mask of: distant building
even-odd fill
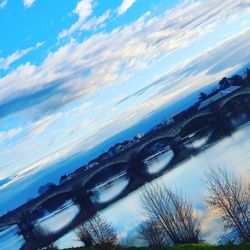
[[[106,160],[110,159],[110,154],[109,156],[108,152],[106,152],[104,153],[98,157],[100,161],[101,160]]]
[[[174,122],[174,121],[173,117],[171,117],[163,121],[163,125],[168,125],[166,126],[173,124]]]
[[[98,163],[97,159],[95,159],[91,161],[87,164],[93,166],[99,165],[98,164]]]
[[[115,144],[113,147],[110,148],[109,153],[111,155],[115,155],[120,152],[121,152],[122,148],[122,144],[120,143]]]
[[[136,139],[140,139],[144,137],[144,133],[142,131],[141,133],[137,133],[136,137],[135,135]]]

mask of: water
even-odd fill
[[[172,150],[168,150],[158,154],[157,154],[152,158],[150,158],[144,161],[144,163],[146,166],[146,171],[150,174],[154,174],[164,169],[168,163],[172,160],[174,156],[174,152]]]
[[[79,207],[75,205],[71,199],[63,204],[60,208],[53,212],[45,212],[43,217],[37,220],[34,226],[36,230],[37,229],[42,230],[42,232],[51,233],[57,232],[66,226],[77,216],[80,211]],[[15,250],[21,248],[25,242],[23,238],[19,233],[20,232],[17,226],[12,226],[1,232],[0,233],[0,250]]]
[[[206,145],[211,137],[211,136],[213,132],[208,133],[210,134],[197,138],[194,135],[194,138],[191,137],[189,143],[185,144],[187,148],[193,149],[197,149],[202,147]]]
[[[161,181],[174,189],[180,191],[192,200],[197,213],[200,217],[203,236],[207,242],[214,243],[221,234],[222,230],[221,224],[217,221],[215,221],[213,215],[208,212],[203,202],[203,198],[206,194],[206,189],[204,183],[204,173],[211,167],[224,167],[240,176],[244,179],[249,179],[250,173],[250,126],[246,125],[236,132],[230,137],[225,138],[196,156],[184,162],[171,171],[154,181],[155,182]],[[134,234],[138,225],[144,218],[143,213],[143,208],[140,199],[141,188],[102,212],[102,215],[109,221],[115,225],[122,236],[130,235]],[[69,202],[68,204],[53,214],[48,215],[39,221],[39,225],[45,228],[56,231],[59,230],[72,220],[78,213],[78,207]],[[98,193],[95,198],[97,202],[105,202],[115,197],[125,189],[129,180],[124,174],[117,178],[111,179],[104,185],[98,187]],[[0,233],[0,249],[18,249],[23,242],[21,237],[17,236],[18,228],[13,228]],[[149,173],[155,173],[163,169],[173,156],[173,152],[169,150],[156,155],[152,158],[148,158],[145,163]],[[62,248],[71,247],[76,247],[81,244],[77,241],[73,232],[67,235],[58,241],[58,245]],[[198,142],[194,141],[193,144]],[[207,138],[201,138],[202,140]]]
[[[242,128],[236,132],[230,137],[225,138],[196,156],[188,160],[156,180],[153,182],[163,182],[174,190],[180,191],[190,199],[192,200],[196,211],[201,220],[201,225],[203,233],[203,238],[210,243],[215,243],[222,232],[222,226],[219,222],[215,220],[214,215],[208,212],[206,207],[203,201],[206,194],[206,190],[204,182],[204,177],[205,173],[209,168],[218,167],[224,167],[230,171],[234,172],[236,175],[241,176],[243,180],[249,180],[250,174],[250,127],[249,125]],[[135,192],[116,204],[106,211],[102,213],[108,220],[115,224],[122,235],[135,235],[137,225],[144,219],[143,213],[143,209],[140,198],[141,189]],[[163,165],[161,162],[165,160],[164,156],[162,160],[158,156],[158,160],[151,161],[155,170],[160,170]],[[157,163],[159,167],[159,169],[157,169]]]
[[[240,114],[236,116],[238,117],[235,117],[230,119],[230,123],[232,127],[236,127],[248,121],[249,118],[248,118],[247,114],[243,113]]]
[[[4,231],[0,232],[0,249],[3,250],[11,250],[20,249],[24,243],[24,241],[23,237],[19,235],[19,230],[17,226],[13,226],[8,228]]]
[[[78,206],[74,205],[73,201],[71,200],[70,200],[66,202],[60,208],[55,211],[51,213],[45,213],[45,214],[42,218],[38,219],[35,225],[36,228],[41,228],[43,231],[53,233],[58,231],[62,229],[66,226],[71,222],[72,222],[75,217],[79,214],[80,210]]]
[[[94,196],[93,200],[94,202],[103,203],[109,201],[113,199],[118,195],[126,188],[129,183],[129,179],[127,175],[126,174],[122,174],[104,183],[102,186],[99,186],[92,190],[93,194],[94,192]]]

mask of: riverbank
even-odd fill
[[[216,245],[218,246],[203,244],[193,244],[179,245],[171,247],[165,248],[162,250],[249,250],[250,248],[250,243],[243,243],[245,244],[235,245],[230,244],[226,245]],[[160,248],[139,248],[133,247],[131,248],[118,248],[119,250],[123,250],[127,249],[132,250],[156,250]],[[102,248],[69,248],[67,249],[63,249],[66,250],[99,250]],[[115,250],[115,248],[111,248],[109,249],[105,249],[108,250]]]

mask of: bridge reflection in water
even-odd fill
[[[3,250],[15,249],[19,249],[24,245],[25,241],[22,235],[21,236],[18,228],[17,225],[15,225],[10,227],[9,227],[0,233],[0,249]]]
[[[163,170],[173,159],[174,157],[174,152],[169,148],[168,148],[147,158],[148,159],[145,159],[144,163],[146,166],[146,170],[148,174],[156,174]]]
[[[92,192],[93,196],[92,201],[96,203],[104,203],[110,201],[116,197],[123,192],[126,187],[128,186],[129,182],[129,177],[126,172],[127,171],[123,171],[123,172],[113,177],[105,182],[105,183],[98,185],[91,190],[90,191]]]
[[[167,129],[158,133],[153,138],[148,138],[141,143],[122,153],[110,162],[104,162],[103,165],[99,166],[92,172],[91,171],[59,187],[54,193],[45,195],[34,200],[6,215],[0,218],[0,228],[6,226],[17,225],[25,241],[24,249],[35,249],[61,237],[82,222],[88,219],[99,211],[107,207],[126,196],[131,192],[137,189],[147,182],[151,181],[177,166],[182,162],[199,153],[210,146],[217,141],[233,132],[237,127],[249,121],[250,117],[250,86],[240,90],[229,98],[228,96],[217,102],[210,105],[191,117],[174,125]],[[48,237],[41,229],[47,230],[49,225],[56,220],[61,222]],[[67,217],[67,221],[61,219]],[[43,241],[39,242],[42,237]]]
[[[64,203],[61,207],[54,211],[50,211],[50,212],[46,210],[43,216],[36,221],[35,228],[39,228],[43,231],[48,232],[48,231],[52,233],[62,230],[65,226],[69,225],[73,220],[78,215],[80,211],[78,206],[76,206],[72,200],[69,200]],[[50,226],[54,225],[53,226],[53,227]]]

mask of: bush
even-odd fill
[[[78,226],[76,230],[76,234],[79,241],[83,242],[86,247],[88,247],[95,246],[104,248],[105,247],[113,247],[117,245],[118,241],[118,239],[116,231],[112,225],[105,220],[105,219],[98,215],[97,215],[88,221]]]
[[[175,194],[168,188],[164,184],[158,185],[150,185],[144,189],[141,199],[148,219],[155,222],[159,226],[159,230],[162,230],[163,234],[167,236],[166,240],[172,244],[176,244],[197,243],[201,242],[200,235],[201,234],[200,227],[198,220],[193,210],[192,205],[189,201],[180,195]]]
[[[230,238],[237,237],[241,240],[246,241],[250,241],[250,184],[244,184],[241,180],[237,178],[231,173],[229,173],[223,169],[219,168],[215,170],[211,169],[206,175],[206,181],[209,193],[205,200],[210,207],[222,221],[224,225],[225,230],[231,234]]]

